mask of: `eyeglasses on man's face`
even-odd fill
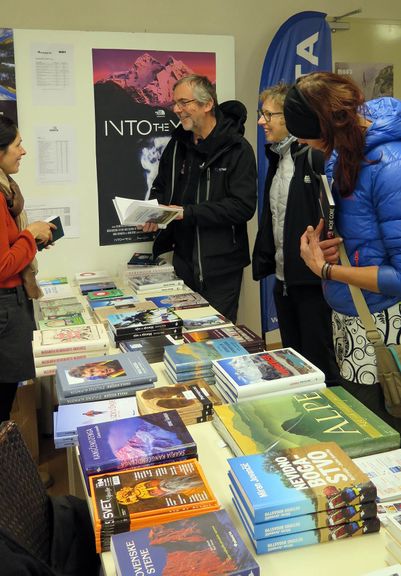
[[[279,115],[283,115],[283,112],[270,112],[262,109],[258,109],[258,115],[259,119],[263,117],[266,122],[270,122],[274,116]]]
[[[190,103],[194,102],[197,100],[195,99],[191,99],[187,100],[183,99],[179,99],[181,100],[173,101],[171,108],[172,106],[172,109],[177,108],[181,111],[186,109]]]

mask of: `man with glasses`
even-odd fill
[[[190,288],[202,294],[213,307],[232,321],[236,321],[239,297],[244,267],[250,263],[247,224],[254,214],[256,206],[256,165],[253,150],[243,135],[247,113],[245,107],[239,101],[231,101],[218,105],[215,87],[205,76],[191,75],[181,79],[176,83],[173,93],[173,109],[182,124],[175,130],[161,157],[158,174],[151,189],[151,198],[156,198],[160,204],[183,207],[182,215],[157,234],[153,251],[155,256],[173,249],[173,263],[176,272]],[[157,225],[147,222],[143,231],[157,231]]]
[[[323,296],[320,278],[316,279],[300,257],[300,238],[308,224],[317,225],[321,216],[319,205],[319,184],[316,174],[324,173],[324,158],[319,151],[310,151],[309,146],[301,146],[287,130],[283,110],[284,101],[289,88],[287,84],[281,83],[263,91],[260,96],[259,125],[263,128],[267,142],[266,153],[269,164],[265,185],[262,212],[252,258],[253,280],[260,280],[269,275],[275,274],[274,298],[276,306],[282,345],[294,348],[322,370],[325,374],[327,385],[341,384],[341,379],[334,352],[330,309]]]

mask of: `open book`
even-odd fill
[[[112,200],[121,224],[135,226],[143,225],[149,221],[158,224],[159,228],[166,228],[169,223],[182,213],[182,208],[177,209],[158,204],[157,200],[141,201],[143,200],[136,200],[120,197],[116,197]]]
[[[335,210],[335,203],[332,194],[330,186],[326,175],[322,174],[320,176],[320,198],[319,200],[321,212],[321,216],[324,220],[324,228],[323,235],[324,239],[334,238],[335,234],[334,228],[335,226],[334,218]]]

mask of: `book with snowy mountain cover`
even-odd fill
[[[233,338],[225,338],[223,339],[211,340],[203,342],[186,343],[168,346],[165,348],[164,361],[170,365],[175,372],[186,372],[204,367],[211,367],[212,360],[248,354],[244,347],[238,341]]]
[[[178,413],[173,410],[147,415],[121,419],[111,422],[103,422],[93,425],[78,427],[78,437],[82,464],[86,474],[92,474],[159,463],[170,460],[196,457],[197,451],[196,445],[193,439]]]

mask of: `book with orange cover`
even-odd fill
[[[93,504],[96,541],[98,551],[104,551],[109,549],[111,535],[164,521],[190,516],[194,513],[218,509],[219,505],[205,477],[201,467],[195,458],[182,461],[166,463],[161,465],[144,467],[93,476],[89,477],[91,498]]]

